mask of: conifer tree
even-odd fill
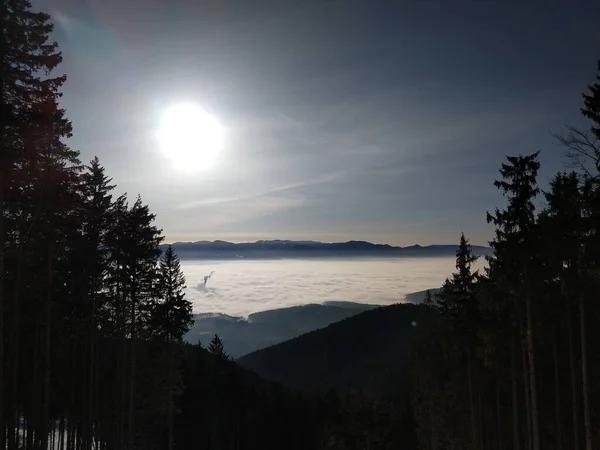
[[[475,285],[478,275],[477,271],[472,271],[472,265],[479,258],[473,254],[467,238],[461,233],[459,248],[456,253],[456,271],[450,280],[446,280],[441,290],[436,297],[439,312],[448,319],[451,332],[458,339],[460,347],[464,349],[466,353],[467,375],[471,429],[471,442],[472,448],[477,448],[478,444],[477,419],[478,412],[475,404],[474,369],[475,335],[478,318],[477,305],[475,297]]]
[[[580,110],[584,116],[592,120],[593,124],[591,128],[597,139],[600,139],[600,58],[598,61],[598,72],[596,75],[597,82],[588,86],[589,92],[583,93],[584,103],[584,107]],[[600,168],[597,169],[600,173]]]
[[[473,289],[478,275],[477,271],[472,272],[472,265],[478,260],[477,256],[473,254],[467,239],[462,232],[459,247],[456,253],[456,271],[450,280],[446,280],[440,292],[436,297],[437,307],[442,314],[451,316],[457,320],[463,322],[467,326],[467,321],[472,322],[475,320],[475,313],[476,307]]]
[[[218,335],[219,334],[215,334],[210,343],[208,347],[208,351],[214,355],[227,360],[228,356],[224,349],[223,341],[221,339]]]
[[[501,273],[507,284],[515,303],[516,320],[521,330],[520,340],[524,341],[522,346],[525,375],[525,385],[529,430],[528,434],[533,450],[540,450],[539,433],[539,417],[533,329],[533,318],[532,297],[534,293],[532,286],[534,261],[539,243],[536,237],[536,224],[535,207],[533,201],[540,191],[537,185],[537,173],[540,166],[538,159],[539,152],[526,156],[507,157],[507,163],[502,164],[501,171],[502,179],[494,182],[495,186],[502,191],[509,201],[506,210],[496,209],[494,214],[487,213],[487,220],[496,226],[496,237],[490,244],[495,252],[494,257],[489,260],[491,269]]]
[[[158,302],[153,311],[152,323],[153,333],[158,337],[169,343],[176,342],[181,342],[183,336],[189,329],[192,323],[192,303],[185,299],[185,278],[181,270],[180,261],[170,244],[161,255],[159,269],[157,287]]]
[[[58,105],[61,87],[66,80],[65,76],[50,77],[50,72],[60,64],[62,57],[55,42],[48,41],[53,28],[49,15],[32,11],[30,2],[26,0],[10,0],[2,2],[0,36],[2,56],[0,63],[0,81],[2,120],[0,132],[0,330],[2,336],[0,347],[0,359],[3,363],[0,378],[0,403],[4,407],[0,417],[0,427],[7,430],[0,440],[10,448],[18,446],[19,436],[14,432],[19,416],[17,412],[17,387],[24,364],[28,363],[29,354],[21,353],[22,330],[30,325],[46,337],[45,342],[31,347],[38,351],[43,368],[36,381],[40,387],[39,398],[38,443],[41,448],[47,447],[46,433],[50,398],[51,318],[56,301],[48,290],[42,308],[44,315],[24,318],[24,301],[31,298],[32,291],[24,286],[25,271],[34,264],[23,261],[33,250],[43,252],[45,261],[37,260],[37,273],[45,273],[47,288],[53,288],[52,273],[61,249],[53,243],[61,238],[54,232],[64,217],[59,209],[64,208],[65,190],[73,175],[71,168],[78,165],[77,153],[69,149],[62,139],[71,135],[71,125]],[[11,311],[9,321],[4,320],[6,310]],[[33,235],[39,242],[33,245]]]
[[[79,223],[81,236],[73,260],[72,282],[79,287],[78,295],[82,309],[83,338],[88,344],[82,363],[81,373],[86,375],[83,392],[81,396],[82,412],[81,438],[85,450],[91,449],[93,428],[98,409],[95,405],[100,401],[97,395],[97,375],[98,365],[99,325],[101,321],[101,312],[107,301],[105,282],[108,269],[108,254],[106,240],[110,225],[112,198],[111,192],[115,186],[110,184],[112,180],[106,176],[104,167],[100,165],[99,159],[95,157],[86,168],[85,172],[81,175],[80,189],[81,193],[81,214],[75,216]]]
[[[594,155],[596,159],[596,172],[585,182],[584,199],[584,223],[581,232],[588,238],[583,241],[584,249],[580,265],[580,281],[583,282],[582,273],[584,265],[593,270],[587,270],[586,279],[591,275],[596,281],[587,281],[586,284],[598,287],[598,265],[600,261],[600,205],[600,58],[597,67],[596,82],[588,86],[589,92],[583,94],[584,106],[581,111],[583,115],[592,121],[591,131],[596,137],[594,144]],[[592,413],[590,403],[590,394],[591,390],[589,376],[588,352],[586,324],[587,317],[586,312],[586,297],[580,293],[579,298],[581,345],[582,382],[583,396],[585,437],[586,450],[591,450],[593,445],[592,440]]]
[[[573,441],[577,447],[580,443],[580,426],[579,417],[580,413],[579,384],[580,378],[577,374],[578,370],[575,364],[577,353],[574,347],[575,338],[574,333],[576,326],[573,319],[581,292],[582,234],[582,217],[583,199],[580,184],[580,178],[575,172],[570,173],[558,173],[550,183],[550,191],[545,194],[548,204],[547,208],[543,215],[548,236],[548,243],[547,248],[549,253],[547,257],[553,278],[561,280],[557,289],[561,294],[563,306],[558,311],[562,318],[566,318],[572,402]]]
[[[175,370],[176,361],[175,357],[176,345],[181,344],[183,336],[189,329],[192,323],[192,304],[185,299],[185,278],[181,270],[180,261],[170,244],[161,255],[159,269],[157,286],[158,296],[158,303],[154,306],[152,316],[152,330],[156,338],[163,340],[167,344],[168,358],[168,435],[168,448],[172,449],[174,442],[174,406],[175,386],[178,380]]]
[[[434,300],[430,290],[428,290],[425,292],[425,296],[423,302],[425,306],[432,307],[434,304]]]

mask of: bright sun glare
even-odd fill
[[[223,146],[223,131],[216,119],[194,104],[180,104],[171,107],[164,112],[158,133],[158,137],[162,151],[178,170],[193,171],[210,167]]]

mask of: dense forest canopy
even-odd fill
[[[600,63],[596,83],[584,89],[582,112],[589,121],[589,130],[571,128],[558,137],[578,170],[555,175],[546,193],[537,186],[538,153],[507,157],[494,184],[503,193],[507,203],[486,215],[496,229],[487,268],[482,274],[471,270],[475,259],[467,238],[461,235],[455,273],[418,310],[428,312],[410,334],[403,324],[364,321],[363,337],[385,325],[385,338],[394,335],[406,352],[383,351],[348,382],[319,393],[304,392],[296,375],[295,391],[245,371],[228,357],[226,344],[216,335],[208,349],[181,342],[191,323],[191,305],[184,295],[185,282],[177,256],[171,247],[161,250],[163,236],[154,223],[155,217],[140,197],[112,196],[114,186],[97,157],[85,165],[67,142],[73,130],[59,102],[66,76],[60,74],[61,53],[50,37],[54,27],[48,14],[33,11],[28,0],[5,0],[1,5],[0,128],[0,447],[10,449],[233,449],[381,449],[394,448],[499,450],[600,449],[600,339],[594,334],[600,311]],[[302,361],[320,345],[314,342],[316,334],[290,343]],[[386,370],[385,385],[371,386],[378,370]],[[332,336],[348,327],[337,326],[319,336]],[[545,200],[543,209],[536,209],[536,197]]]

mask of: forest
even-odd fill
[[[568,127],[557,137],[572,168],[555,175],[546,191],[538,187],[539,152],[507,157],[494,184],[504,196],[506,204],[483,214],[496,229],[485,271],[471,269],[477,258],[463,234],[456,256],[456,270],[437,293],[428,295],[424,304],[380,308],[287,343],[277,359],[289,366],[277,382],[260,376],[260,364],[272,364],[263,353],[254,373],[228,356],[225,343],[216,335],[207,348],[182,342],[192,323],[192,308],[184,293],[185,281],[178,258],[154,223],[155,217],[141,197],[115,196],[112,181],[97,158],[85,164],[66,142],[74,130],[59,102],[66,76],[58,75],[62,58],[58,44],[50,39],[54,26],[49,14],[33,11],[29,0],[6,0],[0,10],[0,116],[0,447],[11,450],[238,449],[362,449],[483,450],[600,449],[600,339],[594,334],[600,315],[600,60],[596,80],[583,88],[581,111],[589,128]],[[330,349],[331,362],[307,357],[321,349]],[[311,386],[302,385],[300,373],[312,365]],[[353,351],[357,336],[365,336],[360,352]],[[333,346],[334,337],[346,343],[346,349]],[[310,361],[319,361],[320,373]]]

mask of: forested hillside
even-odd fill
[[[237,360],[240,365],[264,377],[307,392],[319,392],[324,393],[331,389],[335,389],[341,394],[356,392],[361,388],[366,396],[376,396],[383,391],[397,388],[401,377],[406,377],[409,364],[409,349],[416,330],[431,313],[430,308],[409,304],[399,304],[370,310],[274,346],[254,352]]]
[[[47,39],[54,28],[47,14],[32,12],[28,1],[2,1],[1,68],[0,231],[0,411],[1,447],[10,449],[33,448],[90,448],[101,444],[103,448],[145,447],[159,435],[172,433],[173,421],[181,339],[191,322],[191,304],[183,298],[183,278],[177,257],[170,248],[161,253],[159,246],[163,239],[152,214],[140,198],[112,197],[113,184],[96,157],[88,166],[81,163],[77,152],[65,144],[73,129],[59,103],[61,87],[66,81],[59,68],[62,58],[57,45]]]
[[[360,304],[349,302],[326,302],[322,304],[310,304],[264,311],[251,314],[246,318],[210,313],[199,313],[194,316],[194,323],[190,329],[184,336],[184,340],[194,344],[200,341],[207,344],[216,333],[226,343],[228,352],[234,360],[262,348],[278,344],[301,334],[317,329],[325,327],[330,324],[364,311],[375,308],[375,305]]]
[[[522,449],[590,449],[600,446],[600,341],[595,335],[595,326],[600,318],[598,295],[600,291],[600,84],[594,84],[584,95],[583,115],[594,121],[589,131],[570,128],[567,134],[558,137],[578,171],[555,174],[546,193],[537,187],[538,153],[507,158],[500,171],[500,177],[494,184],[506,197],[506,205],[487,214],[487,220],[497,228],[491,245],[495,253],[488,258],[489,268],[481,275],[470,271],[475,259],[463,235],[457,258],[457,271],[428,303],[437,313],[429,326],[419,328],[420,340],[413,350],[414,403],[421,448]],[[539,197],[545,200],[543,209],[534,207]]]
[[[170,246],[161,251],[163,237],[142,197],[114,196],[112,181],[97,158],[85,165],[67,143],[73,128],[59,102],[66,76],[61,75],[59,45],[49,40],[53,27],[49,14],[33,12],[28,0],[7,0],[0,4],[0,433],[0,447],[11,450],[240,449],[503,449],[526,450],[557,449],[600,449],[600,344],[595,327],[600,317],[600,61],[596,83],[585,89],[581,113],[590,121],[587,129],[570,128],[558,138],[575,171],[556,174],[545,193],[538,188],[539,153],[507,157],[494,184],[505,197],[505,204],[486,214],[496,230],[488,270],[476,274],[471,268],[476,259],[464,235],[460,237],[456,268],[440,291],[426,297],[425,305],[401,305],[376,309],[248,357],[240,362],[290,387],[260,378],[232,362],[223,343],[216,335],[207,349],[181,342],[191,323],[191,306],[183,294],[184,279],[177,256]]]

